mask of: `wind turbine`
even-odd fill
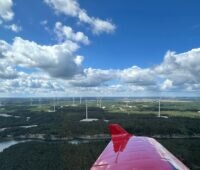
[[[38,101],[39,103],[39,107],[41,111],[41,98],[40,97]]]
[[[82,103],[82,97],[80,97],[80,106]]]
[[[88,118],[88,109],[87,98],[85,101],[85,106],[86,104],[85,109],[85,119],[79,120],[82,122],[91,122],[96,121],[99,119],[92,118]]]
[[[84,119],[88,120],[88,110],[87,99],[86,100],[86,118]]]
[[[72,100],[72,106],[75,106],[75,97],[73,97]]]
[[[158,116],[160,119],[161,115],[160,110],[160,106],[161,102],[159,97],[158,108]]]
[[[53,112],[57,111],[56,110],[55,97],[54,98],[54,108]]]
[[[158,106],[158,116],[156,117],[168,119],[168,116],[161,116],[161,99],[159,97]]]
[[[97,96],[96,98],[96,105],[98,108],[99,105],[99,101]]]
[[[100,98],[99,101],[99,106],[101,109],[102,105],[102,98]]]

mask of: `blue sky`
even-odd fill
[[[199,1],[183,1],[179,0],[161,1],[157,0],[149,1],[145,0],[123,1],[117,0],[119,1],[93,0],[87,1],[79,0],[80,5],[87,10],[90,15],[105,19],[108,18],[112,20],[117,26],[117,30],[111,35],[94,36],[85,28],[78,25],[77,26],[76,19],[61,15],[55,15],[53,11],[41,0],[28,1],[20,0],[16,0],[14,3],[15,18],[14,22],[18,23],[23,27],[23,31],[17,34],[18,36],[35,41],[42,44],[48,44],[55,43],[55,39],[39,24],[43,20],[48,20],[48,26],[53,28],[54,23],[57,21],[61,21],[65,24],[70,25],[77,31],[82,30],[88,34],[92,42],[91,46],[86,48],[81,48],[81,53],[89,59],[83,63],[87,66],[102,68],[125,68],[134,65],[138,65],[142,67],[150,66],[161,62],[167,50],[172,50],[181,53],[197,47],[200,43],[199,35],[200,33],[200,13],[199,9],[200,3]],[[11,41],[16,34],[2,28],[1,29],[2,38]],[[115,62],[113,62],[113,58],[115,58]],[[105,57],[107,62],[104,62]]]
[[[109,88],[123,86],[143,91],[145,96],[151,92],[155,96],[155,89],[167,90],[163,94],[173,90],[174,95],[184,93],[181,91],[196,91],[200,86],[199,80],[195,75],[199,70],[198,66],[194,66],[194,63],[198,64],[199,60],[199,54],[198,49],[200,42],[200,12],[199,8],[200,4],[199,0],[170,0],[166,1],[154,0],[150,1],[146,0],[86,0],[36,0],[32,1],[18,0],[4,0],[9,2],[0,7],[0,39],[13,48],[12,52],[17,54],[17,56],[6,55],[0,52],[4,58],[12,58],[13,62],[10,67],[21,75],[21,71],[28,76],[33,78],[33,74],[37,74],[36,78],[44,79],[38,75],[47,76],[55,82],[61,81],[67,85],[61,88],[56,87],[58,91],[70,86],[70,90],[75,88],[77,95],[82,93],[83,89],[87,87],[86,91],[94,91],[91,95],[96,95],[95,88],[100,88],[103,94]],[[18,42],[21,48],[25,45],[36,50],[48,45],[49,49],[54,45],[61,45],[67,41],[71,41],[75,45],[79,45],[78,49],[70,51],[71,60],[66,61],[66,66],[52,65],[53,58],[60,59],[65,53],[54,56],[46,56],[35,51],[33,56],[24,55],[24,51],[14,46],[14,42]],[[88,44],[83,43],[83,39],[79,40],[68,37],[71,35],[62,32],[64,27],[70,28],[74,33],[81,32],[89,42]],[[84,56],[81,60],[81,66],[75,62],[75,68],[68,64],[78,56]],[[82,20],[79,17],[82,10],[90,18],[86,21]],[[47,66],[38,62],[38,58],[44,58],[51,63]],[[3,13],[7,9],[15,15],[9,18],[4,17]],[[106,22],[106,27],[102,23],[97,27],[95,23],[97,19]],[[73,72],[70,77],[59,73],[63,71]],[[19,28],[18,30],[11,29],[11,24]],[[124,92],[120,91],[119,95],[126,95],[128,92]],[[60,24],[59,30],[54,26],[59,22]],[[9,80],[2,79],[1,82],[11,81],[9,76]],[[191,64],[186,66],[182,61]],[[114,95],[118,96],[118,91],[116,91]],[[4,95],[10,94],[15,92],[8,92]],[[39,91],[43,88],[38,85]],[[172,68],[170,74],[168,68]],[[73,9],[70,5],[75,4]],[[35,43],[33,48],[31,42]],[[21,39],[14,39],[19,36]],[[168,60],[164,59],[169,55]],[[62,64],[66,60],[62,59]],[[58,67],[63,69],[58,71]],[[8,61],[3,61],[9,63],[11,59]],[[0,4],[4,1],[0,0]],[[95,79],[99,79],[98,83]],[[94,69],[89,71],[90,68]]]

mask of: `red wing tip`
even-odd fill
[[[118,124],[110,124],[109,126],[109,130],[111,135],[120,135],[125,134],[129,135],[129,133]]]

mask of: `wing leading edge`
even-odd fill
[[[109,124],[109,130],[111,134],[112,139],[105,149],[93,165],[91,170],[188,170],[188,168],[180,161],[159,143],[155,139],[147,137],[138,137],[130,134],[117,124]]]

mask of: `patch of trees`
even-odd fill
[[[87,170],[91,167],[95,160],[96,160],[107,144],[107,142],[99,142],[89,143],[77,145],[73,145],[65,143],[58,143],[36,142],[31,142],[18,144],[11,147],[0,154],[0,169],[3,170],[60,170]]]

